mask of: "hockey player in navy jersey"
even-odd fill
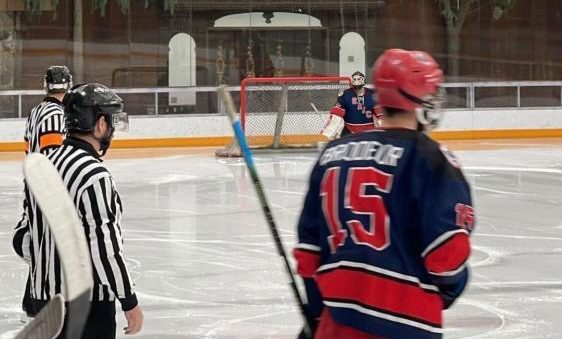
[[[298,225],[298,243],[294,251],[298,273],[304,280],[308,301],[307,310],[309,318],[318,321],[314,338],[442,338],[443,310],[450,307],[463,291],[468,281],[469,238],[475,219],[469,186],[454,156],[423,132],[435,125],[438,119],[439,87],[443,78],[441,69],[432,57],[424,52],[392,49],[384,52],[375,64],[373,74],[379,104],[384,108],[384,127],[332,141],[325,147],[312,171],[308,190]]]
[[[330,139],[334,139],[339,135],[343,136],[355,133],[374,129],[378,125],[382,115],[376,107],[376,103],[371,89],[364,87],[365,83],[365,77],[361,72],[357,71],[351,75],[352,88],[347,89],[340,94],[335,105],[330,112],[330,119],[326,127],[322,133]]]

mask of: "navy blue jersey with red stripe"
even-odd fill
[[[323,303],[337,323],[386,338],[440,338],[442,334],[442,310],[448,307],[463,292],[468,276],[467,262],[470,252],[469,238],[475,219],[469,186],[453,154],[423,133],[406,129],[377,129],[371,132],[350,135],[330,142],[322,152],[311,173],[310,183],[298,226],[298,244],[294,251],[299,274],[310,282],[313,278],[321,293]],[[310,305],[318,304],[318,300],[309,300]]]
[[[370,130],[374,128],[373,116],[377,115],[375,110],[376,104],[373,91],[368,88],[364,87],[364,93],[362,96],[358,96],[354,89],[351,88],[344,90],[338,98],[336,105],[332,108],[331,113],[339,116],[343,118],[347,129],[351,132],[354,133],[361,131]]]

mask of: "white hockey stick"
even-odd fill
[[[60,295],[55,295],[49,302],[23,330],[18,333],[18,335],[13,339],[54,339],[61,333],[64,321],[64,298]]]
[[[90,255],[82,224],[78,217],[75,206],[70,197],[66,186],[59,173],[53,165],[43,154],[33,153],[25,157],[23,169],[25,179],[28,186],[49,225],[50,230],[53,235],[64,275],[65,295],[67,302],[67,318],[65,334],[66,338],[80,338],[85,323],[89,313],[90,305],[90,296],[93,285],[93,278]],[[34,336],[21,338],[45,338],[38,333]]]

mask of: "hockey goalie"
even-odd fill
[[[330,112],[330,117],[322,133],[326,137],[331,140],[346,135],[373,129],[380,126],[382,121],[382,114],[375,101],[373,92],[371,89],[364,87],[365,83],[365,76],[358,71],[352,74],[351,78],[352,87],[342,92],[338,97],[337,102]]]

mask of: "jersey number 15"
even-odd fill
[[[391,189],[393,176],[372,167],[350,167],[343,195],[343,201],[340,201],[339,183],[341,167],[334,167],[328,169],[323,176],[320,195],[322,199],[322,208],[324,216],[330,230],[331,234],[328,238],[332,253],[336,252],[338,247],[344,245],[349,231],[341,225],[346,225],[350,232],[352,241],[358,245],[368,246],[376,250],[384,250],[390,243],[389,231],[390,221],[382,196],[375,194],[366,194],[366,188],[370,186],[374,187],[375,191],[389,193]],[[366,226],[358,220],[353,218],[345,220],[339,216],[340,206],[351,211],[354,215],[367,215],[370,223]]]

